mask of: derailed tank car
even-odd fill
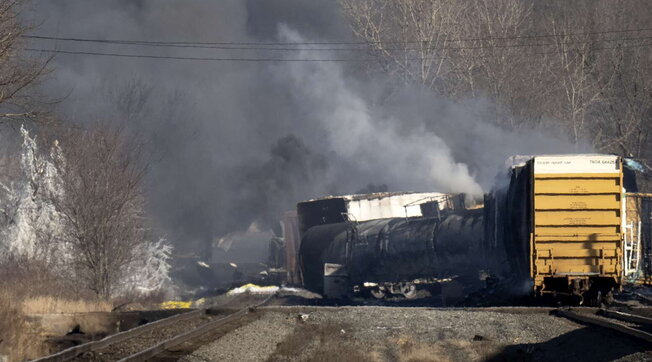
[[[418,206],[411,216],[374,219],[362,221],[355,220],[355,215],[345,211],[338,213],[324,208],[324,204],[338,205],[333,200],[316,200],[314,205],[300,204],[299,215],[311,206],[313,213],[311,219],[325,223],[305,228],[302,237],[300,253],[304,287],[332,298],[343,297],[354,289],[361,290],[367,289],[376,297],[382,297],[386,294],[401,294],[409,298],[415,297],[418,285],[429,285],[444,280],[465,279],[464,286],[481,285],[478,272],[488,268],[483,236],[483,209],[464,210],[462,199],[458,197],[456,202],[450,202],[451,195],[437,194],[438,201],[412,197],[411,201],[405,203],[405,196],[415,194],[401,194],[400,200],[387,200],[386,205],[394,205],[399,211],[401,207]],[[337,216],[351,219],[343,221],[327,223],[328,220],[336,220]],[[356,195],[357,200],[374,197],[370,195]],[[375,195],[391,199],[397,195]],[[319,212],[327,214],[320,218]]]
[[[378,219],[358,223],[348,222],[320,226],[309,229],[302,241],[302,253],[306,286],[329,297],[341,297],[355,287],[369,290],[375,297],[382,297],[386,294],[401,294],[409,298],[416,297],[417,285],[422,284],[426,285],[444,280],[461,279],[466,287],[479,288],[482,284],[478,272],[487,266],[482,249],[482,210],[478,209],[437,217],[401,218]]]

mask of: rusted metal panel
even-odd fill
[[[299,245],[300,241],[298,224],[297,211],[287,211],[284,215],[282,223],[283,227],[283,237],[285,245],[287,277],[288,284],[298,285],[302,283],[298,262]]]

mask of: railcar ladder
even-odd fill
[[[637,227],[633,227],[637,224],[633,222],[625,225],[624,232],[624,251],[623,255],[624,261],[624,276],[635,276],[639,268],[641,231],[641,223],[639,220]]]

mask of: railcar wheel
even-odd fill
[[[604,305],[603,299],[603,295],[602,290],[598,290],[593,305],[596,307],[602,308]]]
[[[406,283],[408,284],[403,285],[401,289],[402,294],[408,299],[413,299],[417,297],[417,290],[416,285],[415,285],[411,283]]]
[[[605,294],[602,300],[605,305],[608,306],[612,305],[614,302],[615,301],[614,296],[613,290],[611,290]]]
[[[384,299],[386,294],[385,293],[383,290],[377,287],[376,288],[372,288],[370,291],[370,293],[374,298],[379,299]]]

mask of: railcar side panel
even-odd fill
[[[589,289],[595,282],[608,286],[620,286],[622,281],[622,245],[623,177],[621,160],[618,156],[598,155],[579,155],[577,156],[541,156],[533,158],[532,177],[532,222],[533,228],[530,237],[531,258],[530,263],[530,275],[534,282],[534,288],[538,293],[559,292],[559,287],[565,285],[575,294],[580,294]]]

